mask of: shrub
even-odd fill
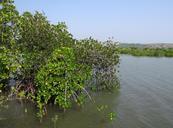
[[[4,1],[0,2],[0,7],[3,7],[0,10],[0,46],[6,46],[7,48],[11,48],[11,46],[14,42],[14,39],[17,35],[17,28],[18,18],[19,14],[18,16],[18,12],[15,8],[15,5],[13,3],[15,2],[12,0],[2,0]]]
[[[45,64],[47,60],[54,50],[54,49],[70,44],[74,42],[71,35],[68,33],[66,25],[63,23],[58,23],[57,25],[53,25],[49,23],[49,22],[44,14],[37,12],[34,14],[29,13],[31,12],[24,12],[20,17],[20,22],[18,30],[19,31],[19,35],[17,39],[17,46],[20,52],[21,59],[20,60],[21,66],[22,64],[20,80],[22,81],[23,85],[28,86],[28,83],[31,83],[34,87],[34,82],[35,76],[40,67]]]
[[[8,84],[8,80],[11,79],[15,78],[16,73],[17,75],[17,70],[20,66],[16,60],[18,59],[15,57],[18,57],[14,54],[12,54],[14,53],[9,51],[11,50],[4,48],[6,47],[0,47],[0,91],[1,89],[5,89],[5,88]]]
[[[98,41],[91,38],[83,40],[77,42],[75,46],[75,51],[77,58],[78,63],[89,65],[92,69],[92,77],[91,84],[92,88],[94,88],[98,90],[105,89],[110,89],[110,88],[119,86],[118,80],[116,76],[117,68],[116,66],[119,62],[119,57],[117,43],[115,43],[110,40],[107,41],[103,43]]]
[[[76,64],[75,57],[72,49],[70,48],[63,47],[55,50],[50,58],[49,58],[47,63],[41,68],[37,74],[36,78],[37,86],[37,94],[36,99],[40,110],[43,110],[43,105],[47,104],[51,102],[58,105],[61,108],[66,109],[70,107],[72,103],[72,101],[74,101],[79,104],[83,104],[84,92],[87,93],[84,86],[85,82],[88,78],[90,75],[90,67],[79,64]]]
[[[17,11],[15,8],[14,1],[12,0],[4,0],[0,2],[1,11],[0,9],[0,89],[4,89],[8,84],[8,80],[11,78],[14,78],[14,74],[17,70],[17,67],[19,66],[16,61],[17,57],[17,50],[14,48],[15,42],[16,44],[15,39],[18,34],[17,35],[17,30],[18,16],[19,16]]]

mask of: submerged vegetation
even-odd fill
[[[121,54],[127,54],[135,56],[146,56],[161,57],[173,57],[173,48],[147,48],[139,47],[141,48],[133,47],[127,47],[125,48],[119,48]]]
[[[51,24],[43,14],[38,12],[34,14],[25,11],[21,16],[15,8],[13,0],[4,0],[0,2],[1,9],[0,12],[0,95],[8,92],[9,96],[22,98],[30,100],[37,104],[40,111],[39,117],[46,113],[46,105],[50,103],[57,105],[61,109],[65,109],[70,108],[73,103],[77,103],[79,105],[83,104],[86,96],[90,98],[88,91],[90,89],[99,90],[106,89],[110,89],[120,86],[116,76],[117,68],[119,61],[119,57],[117,44],[109,40],[104,43],[98,41],[91,38],[81,40],[77,40],[68,32],[67,27],[63,22],[56,24]]]

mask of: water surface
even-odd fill
[[[34,104],[17,101],[13,101],[8,103],[8,109],[1,109],[0,114],[0,128],[173,128],[173,58],[163,58],[143,57],[121,56],[120,72],[119,76],[120,78],[121,88],[117,91],[113,93],[105,92],[101,92],[96,94],[92,94],[96,102],[95,104],[88,102],[81,108],[74,106],[72,110],[68,110],[66,113],[61,112],[55,107],[51,105],[47,107],[48,115],[40,122],[36,115],[37,111]],[[111,121],[109,119],[109,112],[116,112],[116,116],[115,120]],[[101,105],[106,106],[103,111],[99,112],[96,107]],[[53,117],[58,117],[58,120],[55,122]]]

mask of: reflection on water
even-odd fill
[[[155,58],[141,57],[141,58],[129,56],[121,56],[120,73],[120,78],[121,86],[120,90],[114,93],[102,92],[93,95],[96,102],[96,104],[89,102],[84,106],[82,108],[76,107],[64,113],[60,112],[57,108],[58,107],[48,106],[48,115],[40,122],[36,115],[37,110],[33,104],[29,103],[22,103],[19,101],[8,102],[9,109],[2,109],[0,112],[0,128],[172,128],[173,126],[173,62],[173,58]],[[108,114],[111,112],[116,112],[116,119],[110,122]],[[99,112],[97,109],[97,105],[104,105],[109,107],[103,111]]]

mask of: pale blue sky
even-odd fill
[[[155,43],[159,42],[166,43],[173,43],[173,0],[15,0],[15,5],[16,3],[17,8],[20,12],[29,11],[33,12],[37,10],[45,13],[45,14],[50,22],[55,23],[62,21],[66,22],[70,32],[74,35],[74,37],[78,39],[85,38],[91,36],[97,39],[101,40],[105,40],[109,37],[113,37],[117,40],[121,42],[134,43]]]

